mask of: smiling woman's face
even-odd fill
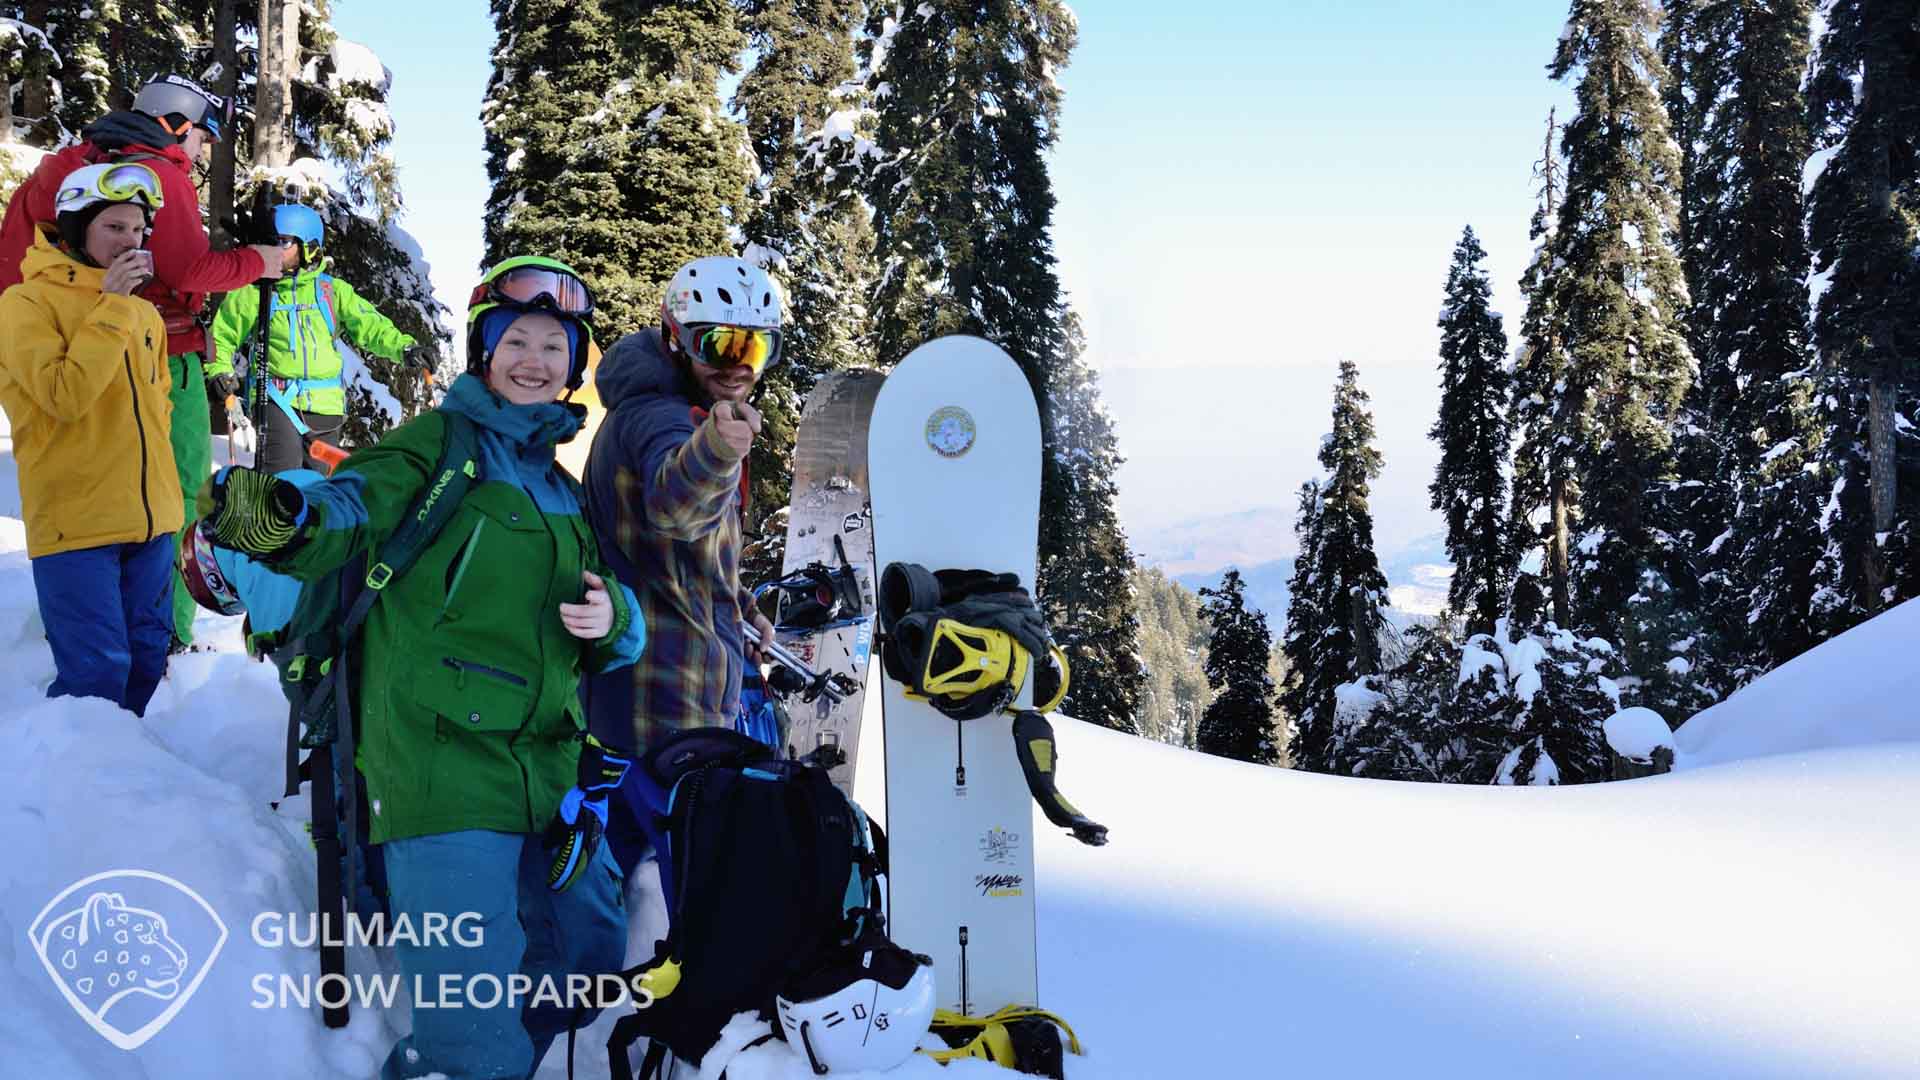
[[[571,352],[565,328],[557,317],[541,312],[520,315],[504,332],[493,353],[487,376],[487,383],[493,391],[512,404],[539,404],[556,400],[564,390],[570,366]]]

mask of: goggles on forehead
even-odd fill
[[[698,363],[715,368],[744,366],[757,375],[780,360],[781,335],[777,330],[741,327],[719,324],[693,324],[685,328],[687,336],[686,350]]]
[[[581,279],[567,272],[545,267],[527,266],[506,271],[475,287],[468,304],[472,308],[489,302],[531,307],[549,307],[556,313],[584,319],[592,314],[594,306],[591,291]]]
[[[62,187],[56,195],[56,212],[85,207],[97,202],[142,202],[150,211],[162,208],[164,201],[161,183],[157,175],[145,165],[129,163],[90,173],[83,181]]]

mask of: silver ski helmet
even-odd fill
[[[190,127],[201,126],[214,141],[221,141],[231,133],[234,109],[230,100],[206,89],[191,79],[174,73],[154,79],[143,86],[133,99],[132,108],[153,118],[178,141],[184,139]]]

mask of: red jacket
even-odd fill
[[[263,260],[249,248],[211,251],[191,175],[191,164],[182,149],[149,116],[121,110],[100,118],[83,131],[84,141],[43,159],[30,177],[15,192],[0,223],[0,292],[22,281],[22,260],[33,241],[35,225],[55,220],[55,201],[60,181],[79,167],[127,154],[152,155],[139,162],[150,167],[161,180],[164,205],[155,216],[149,247],[153,254],[155,278],[140,294],[158,308],[166,324],[168,355],[205,351],[205,336],[195,317],[204,307],[207,294],[225,292],[260,278],[265,269]]]

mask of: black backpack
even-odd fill
[[[674,733],[639,760],[639,781],[649,805],[637,808],[655,846],[670,924],[653,960],[621,973],[629,987],[645,987],[654,999],[637,996],[635,1012],[619,1021],[607,1046],[617,1078],[632,1077],[630,1047],[641,1035],[651,1039],[640,1077],[653,1076],[668,1050],[691,1064],[701,1060],[735,1013],[752,1010],[772,1017],[776,993],[862,934],[883,928],[881,878],[885,863],[885,838],[827,777],[832,761],[782,759],[769,747],[731,729],[712,727]]]

